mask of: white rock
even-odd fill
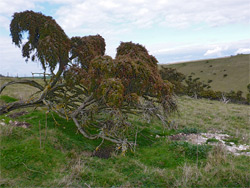
[[[0,122],[0,125],[5,126],[6,124],[4,122]]]

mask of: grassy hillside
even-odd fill
[[[192,74],[194,78],[195,77],[199,77],[202,81],[207,82],[208,80],[212,80],[211,85],[212,89],[220,91],[224,91],[228,92],[231,90],[235,91],[240,90],[246,93],[247,91],[247,86],[250,82],[250,55],[248,54],[246,55],[237,55],[235,56],[222,58],[205,60],[185,62],[181,63],[159,65],[159,69],[162,66],[167,67],[174,68],[178,71],[188,76]]]
[[[171,115],[167,126],[162,126],[158,119],[148,123],[142,120],[141,116],[129,116],[129,122],[138,127],[139,133],[136,139],[138,145],[135,153],[129,150],[124,157],[115,150],[115,146],[110,143],[106,142],[101,146],[100,153],[111,151],[111,157],[107,159],[92,156],[95,149],[102,141],[98,140],[93,141],[85,139],[77,130],[73,122],[64,120],[55,114],[49,113],[46,119],[46,108],[27,109],[18,116],[13,112],[14,116],[0,115],[0,167],[1,171],[0,182],[0,187],[113,187],[238,187],[249,187],[250,182],[249,165],[250,156],[237,156],[226,152],[224,148],[219,145],[211,146],[207,144],[198,146],[186,142],[170,140],[168,136],[179,133],[200,132],[218,132],[230,135],[230,142],[237,144],[250,144],[249,105],[225,104],[218,101],[200,100],[195,100],[188,97],[177,98],[179,106],[179,113]],[[18,86],[20,90],[15,94],[11,88],[4,94],[12,93],[12,97],[21,98],[26,95],[19,91],[26,92],[23,86]],[[13,101],[13,98],[1,95],[0,99],[1,103]],[[29,123],[28,129],[15,125],[15,121]]]
[[[1,94],[2,95],[7,95],[11,97],[14,97],[21,100],[26,99],[31,95],[38,91],[39,90],[31,86],[27,85],[17,84],[13,84],[15,85],[11,85],[5,88]],[[44,83],[43,79],[39,78],[22,78],[4,77],[0,77],[0,87],[6,83],[13,81],[15,81],[23,79],[33,80],[37,82],[42,85],[44,84]]]

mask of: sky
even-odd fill
[[[94,35],[99,34],[104,37],[106,44],[106,55],[115,56],[117,48],[121,41],[138,43],[146,47],[151,55],[153,55],[158,59],[159,63],[169,63],[221,57],[239,54],[250,54],[250,0],[17,0],[13,1],[7,0],[0,0],[0,74],[12,76],[31,76],[31,72],[42,72],[41,65],[37,62],[26,62],[22,57],[20,49],[13,44],[10,35],[9,26],[14,12],[21,12],[27,10],[32,10],[36,12],[40,12],[47,16],[52,16],[69,37]]]

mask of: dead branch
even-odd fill
[[[34,81],[30,80],[20,80],[16,81],[12,81],[5,84],[0,88],[0,95],[1,93],[5,88],[6,87],[10,85],[19,84],[23,84],[35,87],[39,89],[41,91],[43,91],[44,87],[38,83]]]

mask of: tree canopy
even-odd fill
[[[90,139],[94,139],[101,138],[118,144],[131,143],[127,140],[129,132],[125,130],[133,129],[133,125],[130,124],[127,119],[129,114],[142,114],[148,118],[156,116],[164,123],[167,117],[170,112],[176,110],[176,105],[171,87],[168,83],[163,81],[157,69],[157,61],[155,57],[149,54],[147,50],[144,46],[130,42],[122,42],[118,48],[115,58],[105,55],[105,40],[100,35],[68,38],[60,26],[50,17],[31,11],[25,11],[14,14],[10,27],[11,35],[13,43],[22,49],[23,55],[26,59],[36,60],[40,61],[44,69],[49,68],[53,74],[48,83],[46,76],[44,86],[34,81],[23,80],[18,83],[31,85],[39,89],[40,93],[39,97],[24,102],[20,101],[16,102],[0,107],[0,114],[7,113],[12,110],[25,107],[37,105],[44,105],[61,116],[67,119],[72,119],[75,123],[79,131],[86,137]],[[23,45],[23,32],[28,32],[28,41]],[[2,86],[0,92],[7,86],[15,83],[11,82]],[[55,75],[53,72],[58,64],[60,68]]]

